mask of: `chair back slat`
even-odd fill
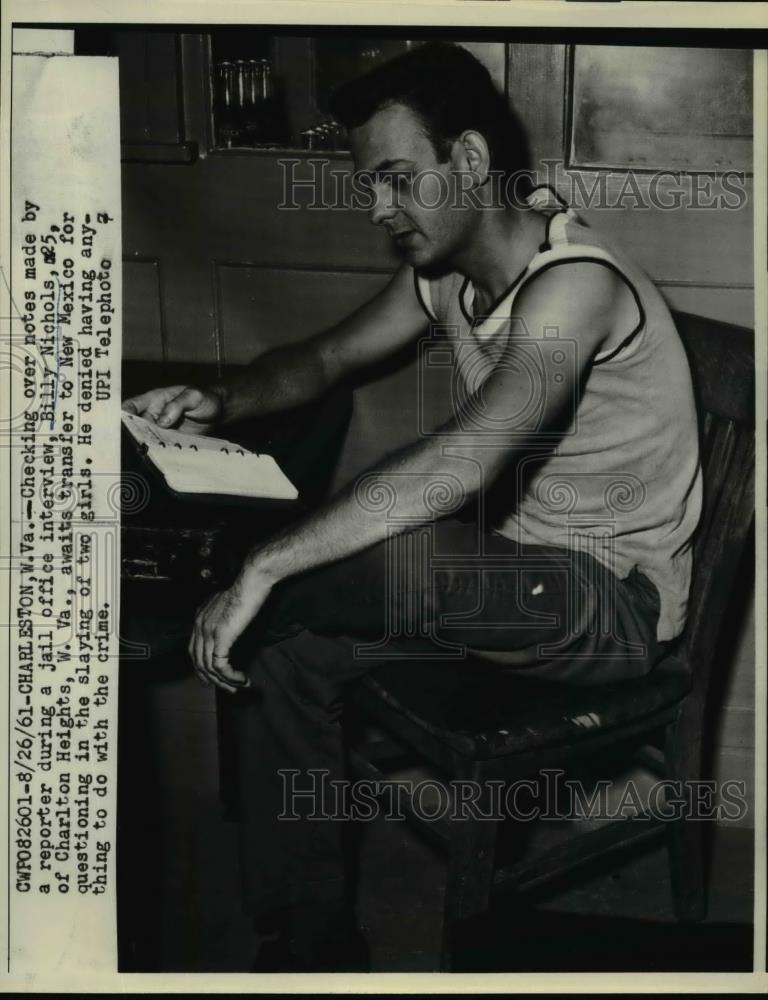
[[[674,319],[690,361],[699,416],[704,501],[701,520],[695,537],[693,579],[683,644],[697,685],[704,689],[716,651],[716,642],[725,617],[736,576],[754,518],[754,360],[752,331],[690,314],[674,313]]]
[[[689,358],[701,413],[710,413],[754,426],[754,335],[751,329],[681,312],[674,312],[673,317]]]
[[[700,435],[700,457],[706,495],[696,541],[696,552],[702,556],[706,550],[711,523],[723,499],[723,491],[727,491],[730,481],[729,476],[739,438],[739,430],[733,421],[705,413]]]

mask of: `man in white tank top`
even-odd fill
[[[241,763],[245,868],[250,911],[280,930],[287,949],[278,966],[296,968],[341,968],[354,937],[345,904],[339,823],[278,823],[283,793],[279,772],[323,769],[331,780],[343,777],[339,709],[344,684],[396,655],[417,673],[421,658],[475,654],[550,682],[593,683],[641,675],[651,670],[683,627],[690,572],[690,540],[701,509],[696,418],[684,354],[668,312],[651,281],[548,195],[533,192],[525,168],[525,138],[482,65],[461,47],[431,43],[407,53],[337,93],[333,113],[347,127],[371,222],[389,233],[404,262],[383,292],[347,319],[297,345],[264,354],[243,376],[213,386],[161,388],[125,404],[166,426],[198,430],[301,404],[420,340],[451,356],[455,391],[451,418],[425,435],[415,426],[412,444],[383,460],[297,524],[248,553],[232,586],[213,597],[198,614],[189,649],[200,678],[236,694]]]

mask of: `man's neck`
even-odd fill
[[[479,218],[476,236],[465,250],[454,256],[452,263],[455,269],[469,278],[475,290],[475,302],[481,309],[486,308],[499,299],[532,259],[545,237],[546,220],[539,212],[510,208],[502,210],[489,210],[482,212]]]

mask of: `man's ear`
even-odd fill
[[[490,151],[486,139],[479,131],[467,130],[459,136],[454,145],[454,153],[457,161],[456,166],[473,174],[477,179],[477,186],[484,184],[488,179],[490,168]]]

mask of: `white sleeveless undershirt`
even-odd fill
[[[640,269],[607,244],[570,209],[550,215],[547,239],[524,271],[482,319],[472,316],[474,292],[467,278],[455,272],[432,281],[416,273],[416,288],[422,304],[433,322],[447,329],[454,340],[456,369],[466,399],[474,394],[514,339],[515,354],[536,375],[536,352],[546,352],[550,363],[572,364],[573,346],[558,342],[556,330],[528,331],[514,317],[514,303],[520,289],[546,268],[584,260],[599,262],[619,272],[633,293],[638,312],[635,330],[622,331],[615,342],[607,342],[592,364],[577,407],[556,439],[542,438],[542,447],[522,458],[507,510],[494,529],[520,543],[557,546],[587,551],[623,580],[636,567],[654,583],[661,595],[657,639],[672,640],[683,628],[690,584],[692,536],[701,512],[701,487],[697,419],[687,358],[668,309],[654,285]],[[544,210],[552,206],[535,191],[531,206]],[[528,401],[514,401],[518,409],[537,405],[534,391]]]

